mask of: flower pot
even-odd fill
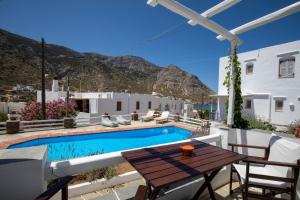
[[[191,145],[182,145],[184,146],[180,146],[181,152],[182,150],[182,155],[185,156],[191,156],[194,149],[195,148]]]
[[[9,134],[15,134],[19,132],[20,130],[20,121],[18,120],[7,120],[6,123],[6,133]]]
[[[64,124],[64,127],[67,128],[74,128],[75,126],[75,122],[74,118],[64,118],[64,122],[63,120]]]
[[[300,128],[296,128],[295,131],[295,135],[296,137],[300,138]]]
[[[180,116],[178,114],[174,116],[174,120],[175,122],[179,122],[180,120]]]
[[[138,121],[138,114],[136,113],[132,113],[131,115],[131,119],[134,121]]]

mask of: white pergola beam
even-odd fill
[[[204,17],[209,18],[233,6],[241,1],[242,0],[227,0],[223,1],[215,6],[206,11],[201,14]],[[188,23],[193,26],[194,26],[198,24],[193,21],[194,20],[189,20]]]
[[[227,30],[218,24],[209,19],[208,19],[200,14],[185,6],[176,1],[172,0],[148,0],[148,4],[152,6],[157,6],[155,5],[159,4],[180,15],[192,21],[193,24],[198,24],[216,33],[221,35],[228,40],[231,41],[235,40],[238,44],[239,43],[241,42],[238,37],[231,33]]]
[[[298,12],[300,11],[300,1],[297,2],[279,10],[264,16],[260,18],[253,21],[249,22],[230,31],[232,34],[237,35],[245,32],[258,27],[266,24],[271,22],[285,17]],[[222,40],[223,40],[227,39],[220,34],[218,37],[217,35],[217,39]]]
[[[220,3],[209,9],[201,14],[204,17],[209,18],[221,12],[223,12],[223,11],[228,9],[238,3],[242,1],[240,0],[225,0]]]

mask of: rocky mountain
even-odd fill
[[[196,100],[200,98],[202,94],[208,95],[214,92],[201,82],[196,76],[186,72],[174,65],[170,65],[164,68],[151,63],[143,58],[134,56],[121,56],[115,57],[103,55],[95,53],[81,53],[62,46],[50,44],[46,44],[45,53],[46,57],[45,61],[46,71],[46,87],[50,88],[52,79],[56,77],[61,80],[62,84],[66,85],[66,76],[69,76],[70,84],[72,90],[90,91],[122,91],[126,90],[131,92],[146,93],[150,93],[153,91],[168,95]],[[2,90],[9,89],[17,84],[31,85],[36,89],[40,88],[41,61],[40,57],[41,53],[41,46],[39,42],[0,29],[0,86]]]

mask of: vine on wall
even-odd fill
[[[235,46],[233,54],[228,57],[228,64],[225,68],[227,72],[223,84],[227,88],[227,92],[228,96],[226,100],[225,107],[226,105],[226,114],[228,111],[229,92],[231,76],[230,75],[230,68],[232,62],[233,64],[233,69],[235,73],[234,89],[235,93],[234,100],[233,123],[233,128],[247,128],[248,126],[248,121],[243,118],[242,115],[242,110],[243,100],[241,90],[241,72],[240,63],[238,60],[237,52],[237,48]]]

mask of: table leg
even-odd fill
[[[211,185],[210,181],[211,181],[207,174],[204,174],[205,180],[207,183],[207,187],[209,191],[210,197],[211,200],[216,200],[214,194],[214,192]]]
[[[221,169],[222,168],[215,170],[208,176],[207,174],[204,174],[205,181],[199,189],[194,196],[192,200],[198,200],[198,199],[204,191],[206,188],[207,187],[209,191],[211,199],[215,200],[214,193],[214,192],[211,186],[211,184],[210,184],[213,179]]]
[[[151,192],[152,194],[152,189],[151,185],[147,182],[148,192],[148,196],[150,199]]]

